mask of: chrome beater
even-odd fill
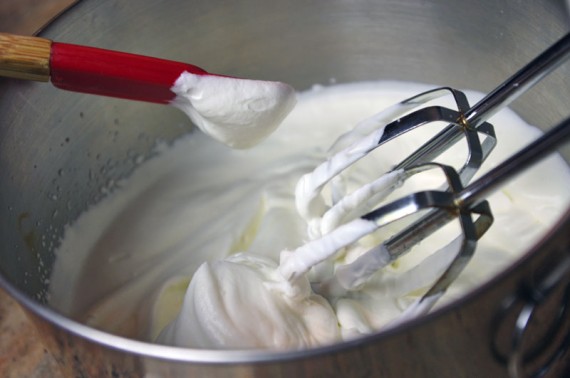
[[[403,313],[398,322],[426,313],[444,293],[468,263],[475,252],[477,242],[493,223],[492,211],[485,198],[513,177],[552,152],[570,137],[570,117],[469,185],[469,183],[496,145],[495,129],[486,120],[508,105],[570,57],[570,32],[472,107],[463,93],[451,88],[438,88],[407,99],[377,115],[373,123],[360,125],[339,139],[331,149],[333,153],[327,161],[306,176],[297,189],[307,194],[296,204],[301,215],[318,212],[324,218],[331,214],[334,219],[323,234],[294,251],[281,263],[280,270],[284,277],[292,280],[369,234],[387,225],[406,218],[412,220],[389,239],[363,253],[353,262],[338,266],[333,276],[324,282],[312,282],[313,290],[328,295],[337,295],[344,291],[355,290],[373,274],[404,255],[415,245],[454,219],[459,219],[461,235],[433,255],[442,254],[451,249],[457,251],[447,262],[443,271],[427,291]],[[447,181],[445,188],[414,193],[369,211],[370,203],[378,203],[398,186],[380,184],[347,194],[336,184],[337,177],[346,169],[381,145],[419,127],[435,122],[444,122],[449,125],[396,166],[392,172],[400,172],[403,181],[428,170],[440,170]],[[468,157],[460,170],[433,161],[464,137],[468,147]],[[421,106],[450,93],[457,106],[457,110],[441,106]],[[322,190],[330,181],[333,205],[324,206]],[[356,209],[346,210],[346,201],[357,204]],[[360,226],[365,223],[369,226],[365,229]],[[303,256],[301,265],[297,256]],[[361,227],[363,232],[353,232]]]

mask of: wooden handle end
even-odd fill
[[[40,81],[48,81],[50,76],[50,67],[51,41],[47,39],[36,37],[11,35],[11,34],[0,33],[0,76],[29,80]]]

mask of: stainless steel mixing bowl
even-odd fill
[[[189,131],[190,126],[184,114],[167,107],[68,93],[45,85],[4,80],[0,80],[0,284],[23,305],[44,336],[44,342],[68,376],[246,376],[475,377],[533,373],[542,366],[552,366],[551,375],[568,375],[568,315],[570,260],[569,211],[539,245],[530,247],[523,257],[490,282],[460,300],[406,326],[335,346],[296,352],[191,350],[152,345],[107,334],[82,325],[43,305],[54,253],[65,226],[102,196],[100,189],[112,181],[126,176],[134,169],[137,156],[148,155],[157,138],[169,141]],[[216,72],[245,77],[286,81],[301,91],[317,83],[386,79],[415,81],[488,91],[566,32],[569,24],[564,1],[467,0],[431,1],[356,0],[350,1],[272,1],[256,0],[230,1],[84,0],[64,13],[41,32],[42,36],[65,42],[84,44],[190,62]],[[568,116],[570,107],[570,68],[567,64],[512,106],[529,122],[545,128]],[[563,156],[570,159],[570,150],[566,149]]]

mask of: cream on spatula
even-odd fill
[[[274,131],[295,105],[295,91],[289,85],[279,82],[242,79],[212,74],[194,65],[139,55],[51,41],[49,39],[0,33],[0,76],[39,81],[50,82],[58,88],[77,92],[172,105],[184,111],[201,130],[215,139],[233,148],[248,148],[258,143]]]

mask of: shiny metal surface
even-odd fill
[[[104,195],[104,191],[135,168],[140,156],[150,156],[156,140],[170,141],[192,129],[184,115],[170,108],[63,92],[46,85],[0,80],[0,284],[29,310],[49,349],[68,376],[224,376],[453,377],[508,376],[507,362],[495,356],[507,354],[515,319],[507,315],[497,331],[491,327],[504,299],[518,292],[518,288],[541,279],[570,254],[569,212],[552,232],[501,275],[462,300],[409,325],[348,343],[308,351],[285,353],[262,351],[198,351],[152,345],[111,335],[83,326],[42,305],[55,248],[65,225]],[[385,79],[410,80],[487,92],[568,31],[568,19],[564,1],[522,2],[514,0],[462,1],[298,1],[276,2],[249,0],[237,2],[206,1],[83,0],[42,31],[42,36],[64,42],[84,44],[190,62],[216,72],[245,77],[286,81],[302,91],[316,83]],[[514,107],[528,122],[544,127],[558,123],[567,114],[570,95],[570,68],[563,66],[518,100]],[[540,324],[547,324],[553,312],[543,311],[539,326],[527,331],[519,350],[527,350],[542,332]],[[519,361],[524,371],[534,371],[549,355],[541,351]],[[563,376],[569,368],[567,354],[553,367],[552,376]],[[556,348],[561,342],[554,337],[548,347]],[[561,335],[569,329],[566,323],[561,326]],[[570,149],[564,149],[564,157],[570,158]]]
[[[499,85],[464,113],[462,122],[474,128],[478,128],[498,111],[509,105],[567,60],[570,55],[570,34],[567,34]],[[430,161],[437,157],[453,143],[457,142],[462,133],[460,128],[450,125],[397,166],[396,168],[403,168],[413,164],[419,164]],[[462,180],[465,184],[472,178],[477,169],[462,172]]]

